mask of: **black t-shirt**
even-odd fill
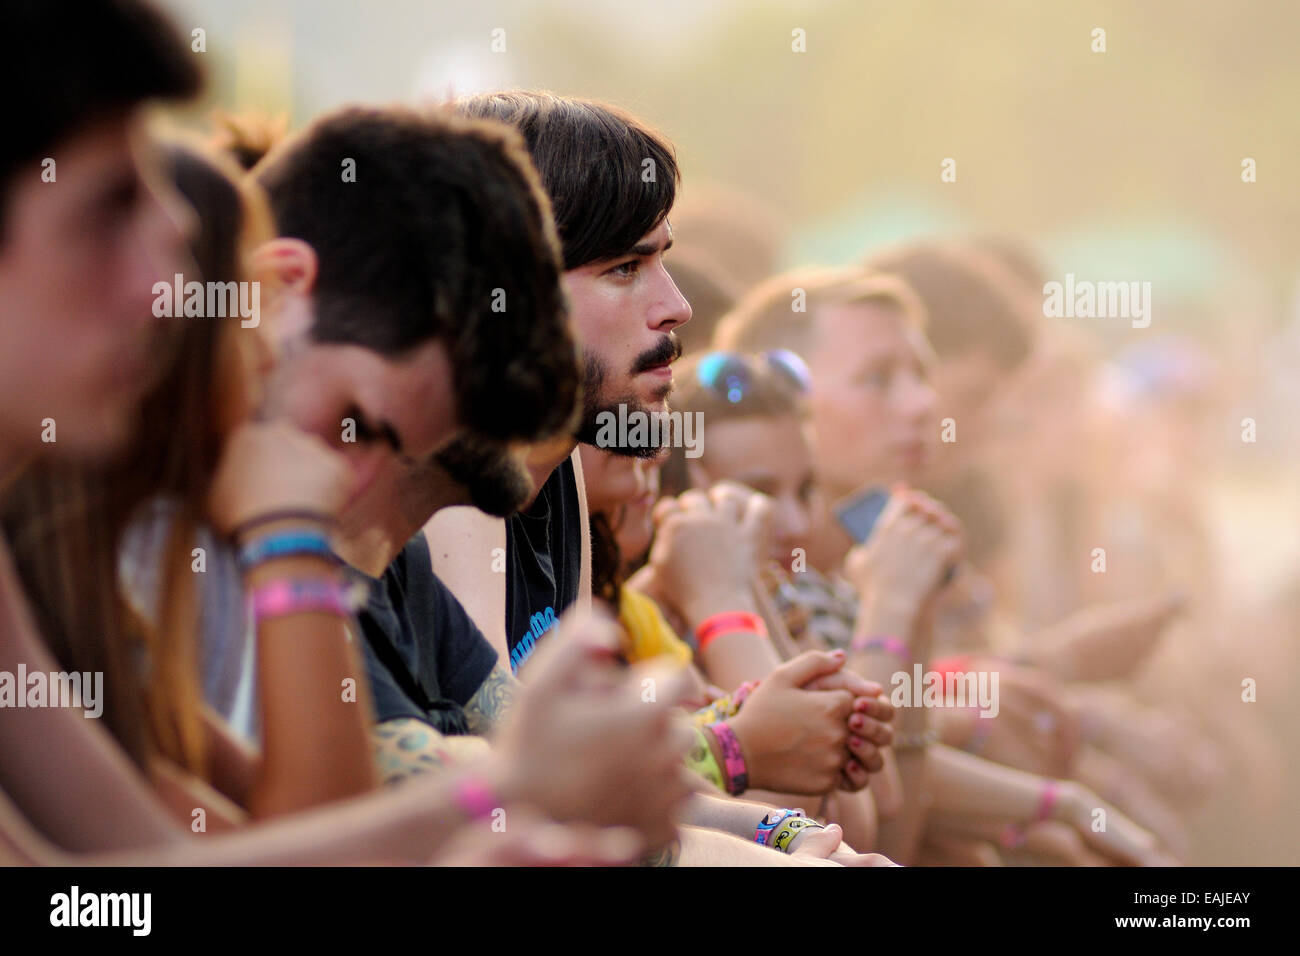
[[[577,600],[581,565],[581,536],[580,505],[573,463],[570,457],[556,468],[544,484],[532,507],[506,520],[507,555],[506,634],[512,670],[516,671],[532,653],[539,638],[555,624],[559,616]]]
[[[422,532],[416,534],[379,579],[367,578],[371,583],[370,596],[357,617],[366,640],[361,643],[378,722],[408,716],[427,722],[446,735],[469,733],[463,706],[472,698],[496,664],[497,654],[458,601],[432,571],[428,542]]]

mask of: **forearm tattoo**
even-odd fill
[[[465,707],[470,733],[489,737],[501,723],[511,708],[519,688],[519,680],[498,664],[483,682]]]
[[[421,773],[446,769],[452,762],[452,754],[443,746],[448,740],[432,727],[414,718],[399,718],[378,723],[372,730],[372,739],[374,758],[382,783],[391,784]]]

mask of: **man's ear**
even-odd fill
[[[251,277],[263,287],[263,314],[267,318],[266,333],[276,352],[286,355],[293,343],[305,340],[314,320],[311,298],[317,274],[317,259],[313,248],[302,240],[291,238],[276,238],[260,245],[251,252],[249,265]]]
[[[255,248],[250,256],[250,268],[253,276],[268,280],[277,290],[290,292],[302,296],[309,296],[313,290],[317,276],[318,262],[314,249],[307,243],[299,239],[286,237],[277,237]]]

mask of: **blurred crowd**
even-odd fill
[[[145,0],[86,0],[72,32],[49,4],[18,4],[0,58],[15,78],[48,77],[25,93],[0,164],[0,863],[871,866],[1134,865],[1272,862],[1296,834],[1280,817],[1295,782],[1289,754],[1300,581],[1291,575],[1243,595],[1210,512],[1247,507],[1252,490],[1224,496],[1219,478],[1247,469],[1267,395],[1233,357],[1152,326],[1114,347],[1042,309],[1049,269],[1033,245],[997,235],[940,236],[864,250],[856,264],[782,269],[785,229],[756,199],[691,183],[672,143],[652,123],[613,104],[517,89],[436,104],[345,106],[294,130],[258,114],[218,115],[201,135],[151,122],[151,103],[191,99],[204,81],[186,42]],[[664,428],[608,428],[641,415]]]

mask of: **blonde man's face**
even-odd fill
[[[822,306],[818,311],[812,343],[807,356],[813,382],[809,399],[815,435],[816,470],[831,493],[846,493],[868,482],[918,481],[932,457],[938,437],[935,394],[928,382],[924,359],[929,349],[920,330],[898,310],[880,303],[864,302]]]

